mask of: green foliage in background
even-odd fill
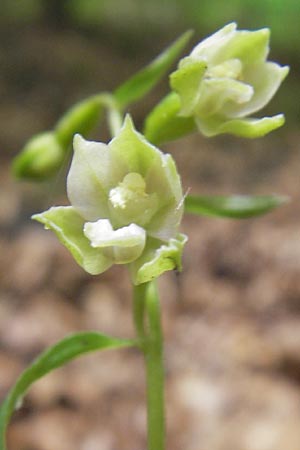
[[[0,21],[4,22],[8,20],[23,22],[34,20],[51,10],[57,9],[65,12],[68,17],[77,24],[87,26],[95,26],[105,23],[111,26],[115,26],[123,31],[130,30],[143,31],[145,23],[165,30],[170,27],[174,29],[174,24],[182,28],[193,26],[199,30],[204,35],[213,29],[233,20],[238,22],[241,28],[258,28],[266,26],[272,28],[272,41],[280,51],[285,49],[294,54],[300,48],[299,31],[300,2],[296,0],[230,0],[226,2],[219,0],[119,0],[62,0],[58,1],[50,0],[2,0]]]
[[[199,29],[207,31],[207,27],[217,27],[229,21],[234,20],[238,22],[241,28],[258,28],[266,26],[272,28],[272,42],[280,51],[286,49],[291,52],[296,51],[300,47],[299,36],[299,25],[300,3],[298,0],[231,0],[224,2],[217,0],[187,0],[179,3],[185,4],[185,18],[194,24],[199,26]]]
[[[1,0],[0,31],[6,27],[38,22],[53,23],[62,27],[69,26],[78,29],[92,30],[94,34],[103,34],[103,30],[108,36],[110,30],[116,36],[120,34],[127,37],[129,45],[123,47],[130,51],[132,41],[140,43],[140,48],[154,36],[156,41],[168,35],[173,36],[180,32],[193,27],[202,38],[213,30],[233,21],[237,22],[240,28],[253,29],[268,27],[272,29],[272,42],[277,51],[271,54],[271,60],[279,57],[284,64],[299,66],[300,52],[299,26],[300,8],[300,0],[230,0],[226,1],[218,0],[66,0]],[[280,105],[279,109],[287,112],[289,126],[294,123],[298,125],[299,117],[298,105],[293,99],[300,94],[299,80],[292,75],[289,82],[278,95],[276,102]],[[271,106],[266,113],[271,115],[279,108]]]

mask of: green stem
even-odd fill
[[[118,133],[122,125],[123,119],[123,115],[117,103],[112,94],[104,92],[90,97],[76,104],[65,113],[56,125],[54,130],[57,140],[66,152],[72,142],[74,134],[79,133],[84,135],[89,133],[97,123],[101,117],[103,109],[104,107],[107,112],[107,119],[110,132],[113,138]]]
[[[110,108],[108,111],[108,120],[110,131],[110,132],[113,137],[117,135],[117,134],[120,130],[122,126],[122,116],[120,112],[116,109],[114,108]]]
[[[111,135],[113,138],[118,133],[122,126],[123,120],[123,116],[117,103],[112,95],[108,93],[101,93],[103,94],[99,94],[98,98],[102,101],[102,103],[107,109],[107,120]]]
[[[146,293],[148,285],[146,282],[142,284],[134,287],[133,308],[133,316],[134,322],[138,337],[140,341],[144,343],[146,336],[144,319],[145,307],[145,303]]]
[[[161,328],[160,311],[159,301],[156,284],[152,282],[135,287],[134,304],[135,302],[134,313],[134,317],[138,335],[144,338],[144,344],[143,348],[145,357],[147,385],[147,413],[148,435],[148,450],[164,450],[165,446],[165,424],[164,401],[164,379],[163,356],[163,340]],[[147,320],[147,332],[145,332],[144,325],[144,314],[146,314]]]

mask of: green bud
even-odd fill
[[[172,89],[179,94],[181,105],[179,115],[186,117],[193,117],[200,131],[206,136],[212,136],[223,133],[228,133],[245,137],[259,137],[282,125],[285,121],[282,115],[260,119],[247,117],[263,108],[272,98],[289,71],[288,66],[282,67],[278,64],[266,60],[269,52],[269,29],[263,29],[256,31],[236,31],[236,23],[231,23],[201,42],[192,50],[191,54],[180,61],[177,71],[171,74],[170,80]]]
[[[53,132],[45,132],[35,136],[31,139],[28,142],[19,155],[13,160],[13,173],[19,178],[34,180],[42,180],[51,176],[60,168],[64,157],[64,151]]]
[[[91,131],[99,119],[102,109],[102,99],[100,95],[98,96],[94,96],[83,101],[75,105],[60,119],[55,128],[55,132],[58,140],[60,142],[64,149],[68,149],[72,142],[73,136],[77,133],[85,135]]]
[[[22,151],[15,159],[13,163],[13,171],[16,176],[20,178],[35,180],[42,180],[51,177],[60,169],[66,153],[71,145],[74,134],[78,133],[85,134],[89,132],[95,125],[99,119],[103,105],[103,96],[97,95],[81,102],[72,107],[59,121],[56,126],[54,131],[48,132],[44,132],[35,136],[27,143]]]
[[[194,119],[191,117],[183,117],[178,115],[181,105],[179,96],[175,92],[171,92],[156,106],[154,108],[147,117],[145,121],[144,132],[145,137],[151,142],[156,145],[174,140],[184,136],[193,132],[197,129]]]

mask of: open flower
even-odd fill
[[[177,233],[183,212],[183,197],[180,179],[171,156],[163,153],[147,142],[145,138],[135,130],[128,115],[118,135],[108,144],[86,141],[79,134],[74,137],[74,154],[67,181],[68,196],[72,206],[62,207],[53,207],[46,211],[33,217],[55,232],[60,240],[71,252],[78,263],[89,273],[98,274],[106,270],[113,264],[128,264],[134,284],[138,284],[149,281],[164,272],[181,266],[181,252],[187,237]]]
[[[266,117],[261,119],[245,118],[264,107],[271,99],[288,73],[288,66],[283,67],[273,62],[266,61],[269,51],[269,29],[263,29],[256,31],[236,31],[236,23],[231,23],[201,42],[192,50],[191,54],[180,61],[178,70],[171,74],[171,86],[179,95],[181,104],[180,115],[186,117],[194,117],[199,130],[206,136],[211,136],[223,133],[229,133],[246,137],[256,137],[261,136],[284,124],[284,116],[280,114],[272,117]]]

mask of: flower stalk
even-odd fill
[[[134,287],[134,319],[138,336],[143,339],[143,349],[145,360],[147,388],[147,416],[148,450],[164,450],[165,446],[165,413],[164,390],[163,344],[163,338],[161,326],[161,318],[159,300],[156,283],[150,282]],[[147,330],[145,331],[144,324],[146,320]]]

